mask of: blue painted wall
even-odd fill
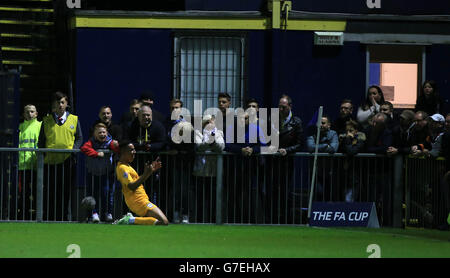
[[[80,118],[84,136],[87,141],[88,129],[98,117],[98,111],[100,107],[107,104],[111,106],[113,114],[113,120],[118,122],[122,114],[127,111],[130,101],[134,98],[138,98],[143,90],[152,90],[157,97],[154,108],[163,113],[168,113],[168,106],[172,89],[171,77],[172,73],[172,41],[169,31],[138,29],[77,29],[76,80],[76,112]]]
[[[247,74],[246,93],[248,97],[253,97],[260,101],[262,107],[276,107],[280,94],[285,93],[292,97],[294,104],[294,112],[301,117],[304,123],[308,123],[320,105],[324,106],[324,112],[334,118],[338,115],[338,109],[341,99],[348,98],[353,100],[355,111],[365,97],[366,83],[365,60],[365,46],[355,42],[345,42],[343,46],[313,46],[313,32],[305,31],[289,31],[272,30],[268,31],[247,31]],[[80,117],[83,130],[86,137],[89,126],[96,120],[99,107],[105,104],[111,105],[115,120],[119,121],[121,114],[127,111],[130,99],[139,97],[142,90],[152,89],[158,97],[155,108],[163,113],[168,114],[168,104],[172,96],[172,57],[173,39],[171,30],[123,29],[78,29],[77,35],[76,80],[76,112]],[[426,78],[436,80],[441,94],[445,100],[449,99],[450,91],[450,45],[434,45],[427,47]]]
[[[272,102],[277,104],[279,95],[283,93],[290,95],[294,103],[294,110],[302,119],[307,124],[319,106],[324,106],[324,113],[329,115],[333,118],[337,116],[340,101],[345,98],[353,99],[354,105],[358,106],[365,93],[365,49],[359,43],[347,42],[342,46],[314,46],[313,39],[313,32],[281,31],[276,35],[282,46],[276,46],[274,51],[281,51],[273,55],[278,57],[274,62],[275,67],[272,68],[273,91]]]
[[[252,31],[247,34],[247,96],[255,98],[260,102],[262,107],[277,107],[279,95],[285,93],[292,97],[294,104],[294,111],[307,123],[319,106],[324,106],[325,112],[333,117],[337,116],[340,99],[351,98],[357,106],[365,94],[365,50],[357,43],[345,43],[343,47],[327,46],[313,46],[313,32],[277,31]],[[130,100],[139,97],[142,90],[151,89],[158,97],[155,108],[163,113],[168,114],[168,104],[172,96],[172,48],[173,42],[170,31],[135,29],[79,29],[77,36],[76,84],[76,109],[81,121],[84,134],[87,135],[88,129],[97,118],[98,109],[106,103],[112,107],[114,120],[118,121],[123,113],[127,111]]]
[[[279,31],[250,31],[247,36],[247,96],[255,98],[260,102],[262,107],[277,107],[279,96],[283,93],[290,95],[294,103],[294,111],[307,123],[319,106],[323,105],[326,113],[333,117],[337,116],[339,103],[344,98],[351,98],[357,106],[364,97],[365,89],[365,50],[357,43],[345,43],[343,47],[327,46],[313,46],[313,32]],[[77,36],[76,78],[76,112],[80,117],[85,139],[89,128],[97,118],[98,109],[106,103],[112,107],[114,120],[118,121],[123,113],[127,111],[130,100],[139,97],[142,90],[151,89],[157,96],[156,109],[165,114],[169,113],[168,104],[172,96],[172,53],[173,41],[170,30],[120,29],[78,29]]]

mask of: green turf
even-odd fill
[[[125,226],[94,224],[27,223],[0,223],[0,257],[40,257],[63,258],[71,255],[65,251],[69,244],[79,244],[82,258],[96,257],[107,258],[122,257],[199,258],[250,258],[254,257],[261,258],[299,258],[303,257],[320,258],[342,257],[347,258],[367,258],[370,254],[365,250],[369,244],[379,244],[382,257],[431,257],[435,258],[440,257],[450,258],[450,232],[426,230],[377,229],[321,228],[290,226],[187,225],[151,226]]]

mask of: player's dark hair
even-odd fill
[[[128,149],[128,145],[133,143],[129,140],[122,140],[123,141],[120,141],[119,145],[119,149],[120,155],[127,147]]]
[[[231,101],[231,96],[227,93],[219,93],[218,95],[218,99],[221,98],[225,98],[229,101]]]

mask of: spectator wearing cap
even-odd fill
[[[429,155],[433,157],[437,157],[441,155],[442,144],[442,140],[444,132],[444,128],[445,120],[444,116],[440,114],[435,114],[430,117],[429,123],[430,127],[430,136],[428,137],[432,147],[429,153]]]

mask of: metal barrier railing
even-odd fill
[[[445,193],[445,189],[441,187],[448,186],[441,183],[446,170],[446,161],[441,158],[434,159],[426,158],[407,157],[405,161],[405,195],[404,199],[405,221],[405,226],[410,227],[429,228],[436,227],[445,222],[449,212],[446,204],[449,200]]]
[[[309,153],[298,153],[284,157],[277,155],[255,155],[249,158],[229,153],[138,153],[132,166],[141,174],[144,163],[160,157],[164,167],[144,184],[151,201],[161,208],[171,222],[267,224],[308,224],[307,212],[312,170],[313,155]],[[111,213],[115,220],[129,211],[123,200],[120,185],[115,178],[115,170],[110,168],[109,176],[93,172],[86,168],[85,156],[78,150],[0,148],[1,179],[0,220],[63,221],[84,221],[88,215],[81,215],[80,202],[86,196],[94,196],[97,202],[97,210],[103,222],[105,214]],[[318,154],[314,201],[375,202],[380,223],[385,226],[402,227],[404,223],[411,224],[417,218],[411,209],[404,215],[401,206],[412,207],[423,200],[412,189],[421,180],[409,175],[423,173],[413,168],[413,160],[398,156],[394,158],[372,154],[361,154],[351,157],[340,154]],[[36,167],[28,170],[18,170],[18,151],[34,151],[37,158]],[[49,165],[44,162],[45,153],[70,153],[70,157],[61,165]],[[440,172],[428,172],[424,179],[440,177]],[[428,160],[421,160],[422,163],[435,163]]]

